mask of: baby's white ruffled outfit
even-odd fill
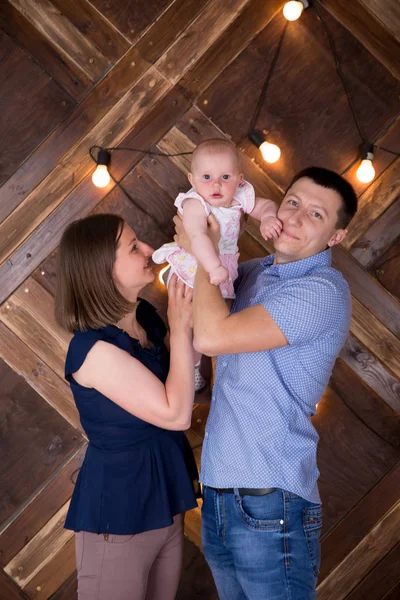
[[[214,214],[220,225],[220,235],[219,248],[221,264],[229,271],[229,279],[224,283],[220,285],[221,292],[224,298],[235,298],[234,287],[233,283],[237,277],[238,260],[239,256],[237,242],[239,237],[241,213],[251,213],[255,204],[255,194],[253,186],[243,179],[235,191],[234,199],[239,203],[229,207],[213,207],[207,202],[192,188],[186,193],[180,193],[177,197],[174,204],[177,208],[179,213],[183,213],[183,203],[186,199],[193,198],[198,199],[204,207],[206,215]],[[194,281],[197,268],[197,262],[193,255],[189,254],[173,241],[172,243],[165,244],[153,253],[153,261],[158,264],[168,262],[171,266],[171,274],[174,273],[190,287],[194,287]]]

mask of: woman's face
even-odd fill
[[[113,271],[114,281],[119,291],[125,298],[131,301],[136,301],[138,294],[145,286],[153,281],[155,277],[152,268],[152,262],[151,257],[154,250],[145,243],[138,240],[133,230],[125,222],[118,243]]]

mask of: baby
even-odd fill
[[[224,299],[235,299],[234,282],[238,274],[238,241],[242,213],[249,214],[260,222],[261,235],[266,239],[279,237],[283,225],[277,218],[277,205],[271,200],[256,198],[253,186],[242,178],[240,154],[233,144],[223,139],[210,139],[198,145],[192,155],[191,168],[188,178],[192,188],[186,193],[179,194],[175,201],[175,205],[182,216],[184,226],[190,241],[193,255],[188,253],[174,242],[166,244],[153,253],[153,262],[160,264],[167,262],[171,265],[169,279],[174,272],[189,286],[193,288],[198,260],[208,273],[212,284],[219,285]],[[219,255],[216,251],[211,240],[207,234],[207,218],[210,213],[214,214],[220,225]],[[201,354],[195,353],[195,388],[198,392],[206,383],[199,372]]]
[[[208,273],[212,284],[219,285],[223,296],[227,299],[235,297],[233,284],[237,276],[238,259],[239,255],[237,243],[240,230],[241,214],[246,213],[260,221],[261,234],[266,239],[279,236],[282,228],[281,222],[277,218],[277,204],[270,200],[256,198],[253,186],[243,179],[240,167],[240,153],[232,143],[223,139],[211,139],[199,144],[192,155],[191,171],[187,176],[192,187],[186,194],[180,193],[175,201],[175,205],[182,216],[184,226],[191,243],[193,255],[189,254],[175,243],[167,243],[153,253],[153,259],[155,263],[161,264],[167,261],[172,266],[171,273],[175,272],[188,286],[193,287],[198,260]],[[214,214],[220,225],[219,256],[207,234],[207,218],[210,213]]]

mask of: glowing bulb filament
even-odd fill
[[[360,182],[365,183],[370,183],[374,179],[375,175],[375,171],[374,167],[372,163],[372,159],[366,158],[362,160],[360,165],[357,170],[357,177]]]
[[[265,141],[260,146],[260,150],[265,161],[269,163],[274,163],[278,161],[281,155],[280,149],[277,145],[269,143]]]
[[[301,15],[304,9],[304,5],[301,1],[297,0],[293,0],[286,3],[283,8],[283,13],[286,19],[290,21],[294,21],[298,19]]]
[[[95,170],[92,176],[92,181],[95,186],[101,188],[106,187],[110,182],[110,176],[106,165],[99,164]]]

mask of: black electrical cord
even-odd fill
[[[250,131],[254,129],[261,110],[264,103],[268,87],[274,71],[276,63],[279,57],[282,45],[288,22],[286,22],[280,37],[275,53],[271,62],[270,68],[262,88],[257,105],[252,118],[249,129]]]
[[[136,152],[140,152],[144,154],[159,156],[172,157],[178,156],[191,155],[193,152],[186,152],[170,154],[168,153],[158,152],[141,149],[124,147],[115,147],[103,148],[97,145],[93,145],[89,150],[91,157],[94,158],[92,152],[93,149],[101,149],[106,151],[110,153],[114,151],[118,151],[120,150],[125,151]]]

